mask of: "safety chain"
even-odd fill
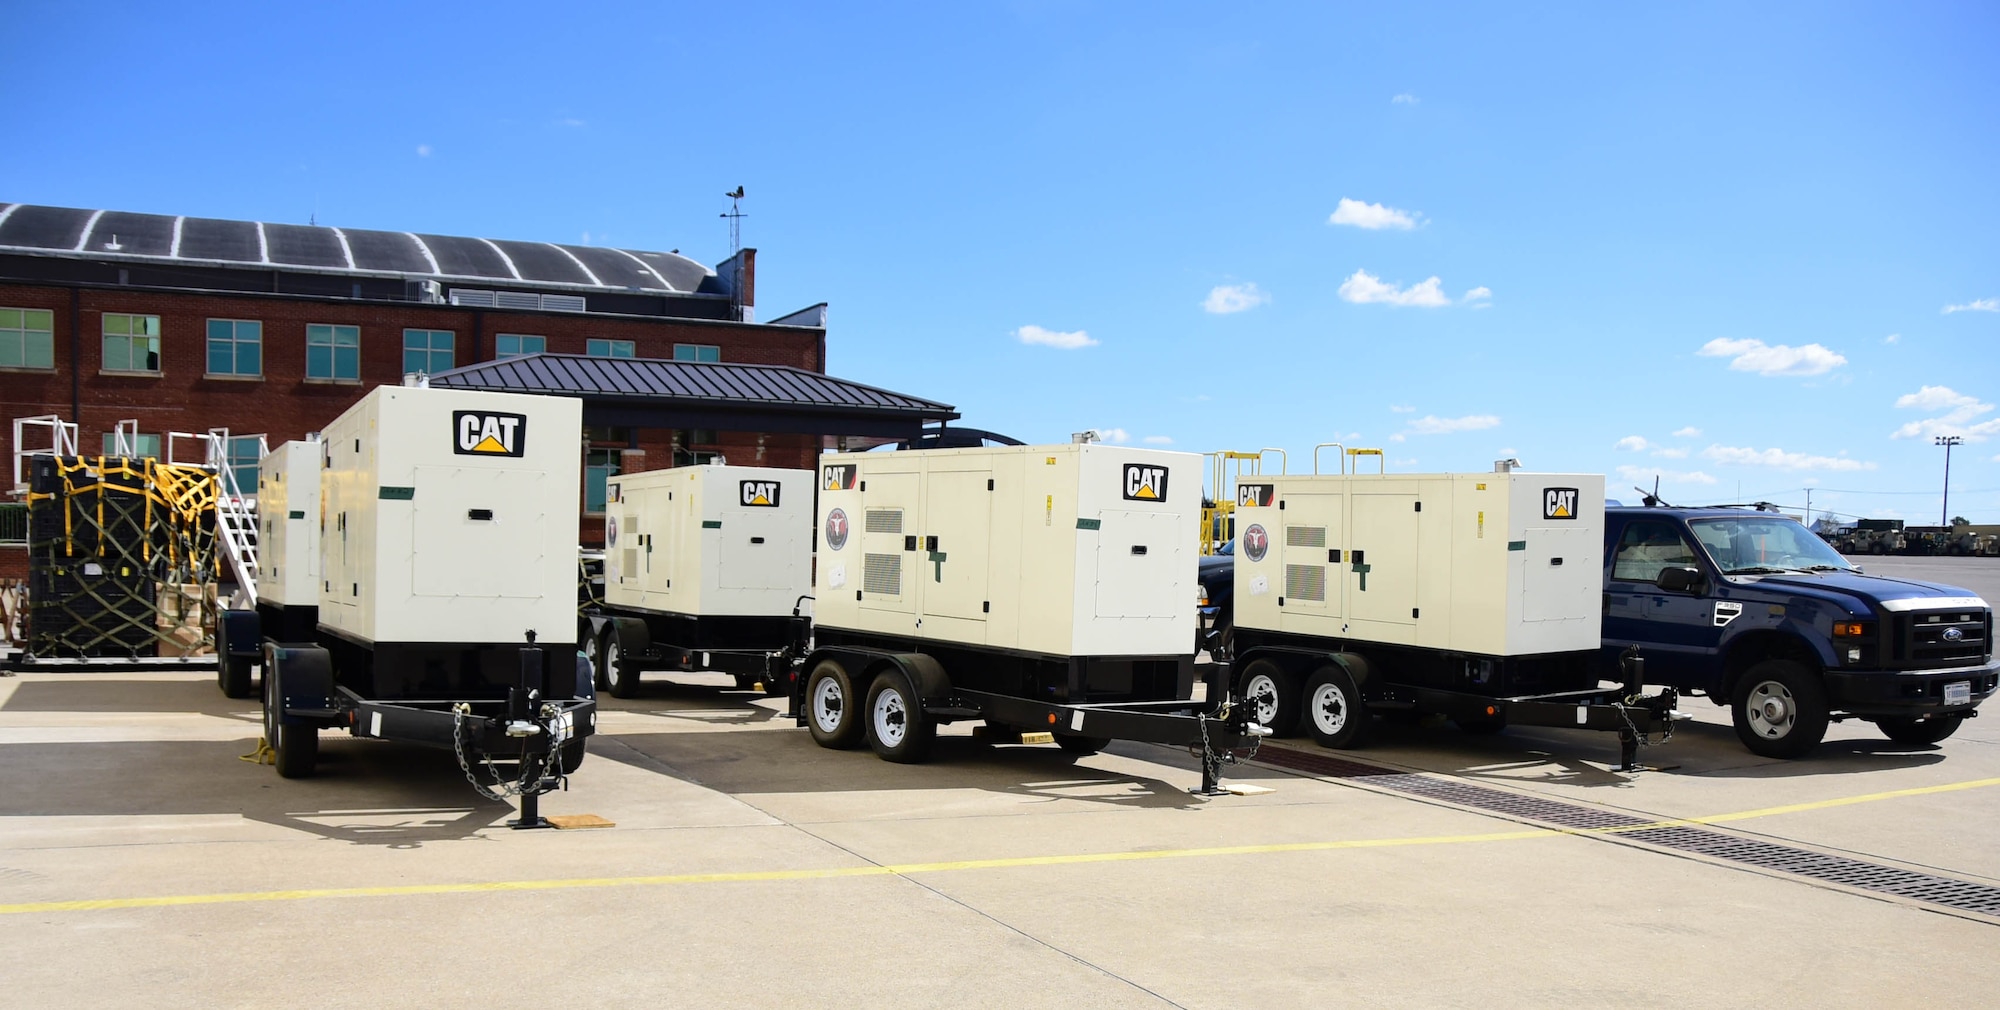
[[[1662,745],[1667,743],[1673,738],[1675,729],[1674,722],[1671,718],[1665,720],[1658,741],[1650,740],[1647,734],[1641,732],[1631,718],[1629,713],[1632,707],[1628,698],[1627,703],[1622,703],[1612,706],[1618,713],[1626,728],[1639,747]]]
[[[1191,745],[1188,749],[1190,754],[1202,761],[1205,775],[1219,781],[1221,768],[1226,765],[1244,762],[1254,759],[1261,746],[1262,737],[1253,737],[1252,743],[1246,748],[1226,749],[1219,751],[1212,748],[1207,730],[1208,716],[1197,713],[1197,722],[1200,739],[1199,748]],[[1225,698],[1214,717],[1217,722],[1226,722],[1232,711],[1233,699]]]
[[[453,750],[462,773],[479,794],[491,800],[502,801],[523,795],[539,795],[553,791],[561,785],[565,776],[548,774],[559,762],[560,744],[550,744],[539,763],[524,755],[519,764],[521,776],[512,782],[508,781],[496,770],[492,759],[482,755],[479,760],[487,773],[493,778],[496,790],[479,781],[465,752],[463,727],[466,718],[471,712],[470,703],[461,702],[454,704]],[[553,704],[544,704],[539,713],[546,722],[538,723],[547,737],[553,741],[557,710]]]

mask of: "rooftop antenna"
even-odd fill
[[[733,191],[723,194],[732,200],[732,209],[719,216],[729,219],[731,250],[732,257],[741,249],[740,230],[740,219],[747,216],[740,211],[740,201],[745,195],[745,188],[739,184]]]

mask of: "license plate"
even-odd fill
[[[1969,681],[1946,683],[1943,689],[1943,699],[1945,705],[1962,705],[1971,703],[1971,687]]]

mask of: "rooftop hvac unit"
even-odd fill
[[[435,280],[419,280],[408,282],[408,295],[412,300],[427,304],[443,304],[445,300],[441,283]]]

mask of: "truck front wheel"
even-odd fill
[[[1962,714],[1934,716],[1926,719],[1903,717],[1885,717],[1874,720],[1885,737],[1894,742],[1906,744],[1935,744],[1951,736],[1965,720]]]
[[[1336,749],[1348,749],[1361,746],[1368,736],[1372,718],[1351,676],[1339,665],[1328,665],[1319,669],[1308,682],[1304,694],[1304,721],[1311,735],[1320,746]]]
[[[1760,756],[1789,759],[1803,756],[1820,743],[1829,723],[1829,708],[1818,676],[1801,664],[1790,660],[1774,659],[1759,662],[1744,673],[1735,690],[1732,719],[1738,736],[1747,748]]]
[[[1301,697],[1297,678],[1270,660],[1261,658],[1248,664],[1239,683],[1239,690],[1246,703],[1253,707],[1257,721],[1269,729],[1274,736],[1287,737],[1295,734],[1299,723]]]

